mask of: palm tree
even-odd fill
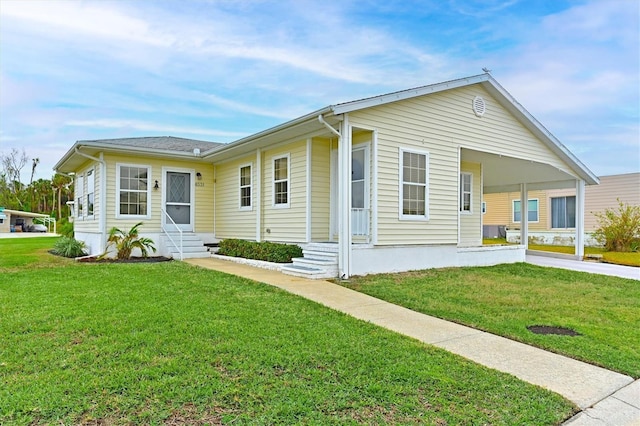
[[[148,257],[148,250],[152,250],[155,254],[156,250],[151,239],[143,237],[139,237],[138,229],[144,222],[139,222],[126,232],[114,227],[110,230],[106,249],[101,258],[106,257],[109,247],[114,246],[117,259],[130,259],[133,250],[137,248],[141,251],[142,257]]]
[[[55,174],[52,179],[51,183],[53,187],[57,193],[57,220],[60,220],[62,217],[62,201],[63,195],[66,195],[69,200],[71,196],[71,192],[70,185],[72,183],[72,179],[67,176],[59,174]]]

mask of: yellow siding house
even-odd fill
[[[93,254],[102,250],[106,230],[113,226],[126,227],[140,220],[144,221],[143,232],[162,239],[162,253],[183,257],[199,254],[195,248],[187,250],[184,240],[195,246],[228,238],[292,243],[302,245],[305,255],[282,271],[313,277],[334,277],[450,266],[487,265],[524,260],[528,231],[537,225],[526,213],[520,223],[523,246],[482,247],[483,202],[489,194],[516,192],[522,202],[531,191],[568,188],[576,189],[577,228],[584,227],[584,187],[597,184],[599,180],[504,89],[490,74],[484,74],[340,104],[332,105],[229,144],[219,144],[175,138],[142,138],[77,142],[56,165],[56,171],[76,176],[76,235],[90,242]],[[576,255],[583,251],[583,242],[577,240]]]

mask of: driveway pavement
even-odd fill
[[[542,266],[559,268],[592,273],[614,276],[631,279],[640,280],[640,268],[636,267],[617,265],[605,263],[586,261],[580,261],[560,255],[554,254],[545,256],[540,254],[526,254],[526,262],[537,265]]]

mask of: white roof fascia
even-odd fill
[[[359,100],[338,104],[331,107],[334,114],[341,114],[403,100],[425,95],[430,94],[483,82],[489,80],[489,74],[481,74],[479,75],[449,81],[415,88],[387,94]]]
[[[488,74],[485,74],[489,77],[484,85],[485,87],[490,86],[489,91],[499,95],[506,101],[505,107],[513,113],[520,116],[526,127],[543,140],[554,153],[569,163],[585,182],[590,185],[599,184],[599,178],[590,170],[572,153],[548,130],[532,115],[505,89],[492,77]]]

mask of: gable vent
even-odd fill
[[[473,100],[473,110],[476,116],[481,117],[485,114],[486,110],[486,104],[483,98],[479,96],[476,96]]]

